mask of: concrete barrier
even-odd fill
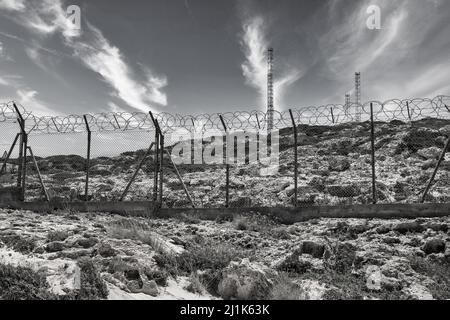
[[[206,220],[214,220],[249,213],[256,213],[269,216],[281,223],[290,224],[317,218],[342,218],[387,219],[402,218],[413,219],[421,217],[428,218],[450,216],[450,203],[440,204],[389,204],[367,205],[329,206],[313,206],[293,208],[284,208],[280,207],[270,208],[215,208],[181,209],[159,208],[149,201],[133,202],[80,202],[62,203],[40,202],[28,202],[10,201],[0,205],[0,207],[39,212],[47,212],[55,210],[68,210],[78,212],[89,212],[110,213],[131,216],[162,218],[173,218],[185,216],[190,216]]]
[[[0,204],[3,203],[7,203],[15,201],[20,201],[21,189],[16,187],[2,187],[4,188],[0,188]]]

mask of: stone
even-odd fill
[[[76,241],[76,245],[77,245],[86,249],[90,248],[94,246],[98,243],[98,240],[96,238],[92,238],[93,237],[89,238],[81,238]]]
[[[443,240],[439,239],[433,239],[426,242],[422,249],[427,255],[435,253],[444,253],[446,248],[446,244]]]
[[[240,262],[231,262],[229,266],[223,270],[221,276],[222,276],[218,286],[218,294],[224,299],[228,300],[232,299],[245,300],[259,300],[267,298],[268,295],[272,286],[271,276],[274,276],[274,272],[267,267],[259,263],[249,261],[249,259],[244,259]]]
[[[153,280],[149,281],[144,281],[143,284],[141,291],[142,293],[155,297],[159,294],[158,286],[156,282]]]
[[[429,160],[438,160],[442,152],[442,150],[436,147],[432,147],[428,148],[422,149],[417,152],[418,155],[423,158]]]
[[[339,172],[343,172],[349,170],[351,166],[351,165],[348,159],[344,157],[333,157],[329,162],[329,168],[328,166],[329,171]]]
[[[116,250],[112,248],[110,244],[105,243],[101,243],[99,247],[97,249],[98,254],[105,258],[116,256],[117,254]]]
[[[300,253],[303,254],[308,254],[315,258],[322,259],[326,250],[326,246],[324,244],[311,241],[303,241],[301,244],[300,249]]]
[[[345,198],[356,197],[360,195],[361,193],[361,189],[356,185],[331,185],[327,187],[327,190],[330,195],[335,196],[341,198]]]
[[[51,242],[46,245],[46,251],[51,253],[63,251],[65,248],[65,247],[64,243],[55,241],[56,242]]]
[[[425,227],[416,221],[411,221],[413,222],[406,222],[400,223],[394,226],[393,229],[393,230],[398,232],[402,234],[411,233],[420,233],[424,231],[425,231]]]

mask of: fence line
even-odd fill
[[[446,106],[450,105],[450,96],[441,95],[434,98],[393,99],[384,102],[376,101],[370,101],[363,104],[351,104],[347,106],[339,104],[331,104],[315,107],[314,106],[292,110],[295,121],[299,125],[335,125],[352,122],[357,122],[357,115],[361,114],[361,121],[370,121],[370,107],[372,103],[374,120],[388,122],[394,120],[409,122],[431,117],[431,118],[450,119],[450,109]],[[81,132],[86,132],[85,116],[92,132],[126,131],[141,130],[154,130],[154,124],[149,114],[140,112],[130,113],[121,112],[117,113],[103,113],[84,115],[71,115],[54,117],[48,116],[37,116],[22,106],[16,103],[20,112],[27,123],[27,129],[30,134],[51,134]],[[190,132],[204,132],[214,130],[223,131],[223,125],[220,119],[221,115],[225,123],[230,130],[267,130],[268,120],[267,114],[261,111],[238,111],[219,114],[184,115],[165,113],[153,114],[165,134],[182,128]],[[0,122],[9,122],[16,121],[18,116],[14,108],[14,102],[0,104]],[[282,129],[291,126],[292,120],[288,111],[274,111],[273,129]]]
[[[18,122],[18,133],[9,151],[3,157],[0,175],[6,172],[7,163],[16,164],[18,168],[17,187],[21,189],[21,199],[25,200],[26,187],[42,188],[48,202],[50,197],[46,189],[47,182],[61,179],[83,184],[82,200],[89,201],[96,193],[89,190],[93,185],[102,186],[110,194],[107,183],[113,184],[118,182],[102,177],[111,173],[115,160],[123,171],[133,166],[131,179],[123,185],[117,184],[120,189],[120,201],[124,200],[140,172],[153,176],[151,180],[141,178],[141,182],[148,183],[153,179],[153,185],[144,187],[152,191],[153,202],[160,208],[167,199],[163,194],[170,184],[173,193],[182,189],[189,201],[189,206],[195,206],[190,194],[176,165],[172,162],[167,148],[174,142],[166,135],[180,129],[201,133],[217,131],[227,138],[225,145],[228,149],[228,138],[236,131],[256,131],[259,149],[259,132],[267,130],[267,114],[258,111],[190,116],[173,115],[166,113],[108,113],[88,115],[70,115],[66,117],[38,117],[14,102],[0,105],[0,122]],[[389,139],[377,139],[376,127],[395,127],[393,120],[401,121],[405,124],[429,118],[450,121],[450,96],[439,96],[433,99],[416,98],[404,100],[395,99],[384,102],[371,101],[360,105],[330,105],[278,112],[273,116],[273,129],[293,128],[293,140],[286,149],[294,149],[293,155],[286,153],[285,165],[292,160],[294,171],[287,174],[293,183],[293,193],[287,196],[295,207],[309,199],[298,199],[307,193],[305,189],[312,188],[335,197],[353,199],[360,197],[358,201],[379,202],[385,200],[382,172],[378,172],[377,163],[386,161],[377,158],[382,148],[389,144]],[[64,160],[52,159],[50,166],[44,158],[36,159],[30,146],[29,136],[58,135],[63,138],[73,133],[87,136],[86,158],[71,158],[67,154]],[[135,143],[126,147],[135,148],[131,154],[125,154],[119,159],[104,159],[91,157],[91,133],[134,133],[147,135],[146,142],[151,146],[141,158]],[[439,135],[425,130],[410,139],[420,139],[421,147],[415,150],[414,141],[409,145],[413,154],[422,149],[444,145],[437,162],[421,163],[421,169],[416,171],[409,184],[421,187],[419,173],[434,167],[433,173],[426,177],[428,184],[420,192],[422,197],[416,201],[426,202],[438,172],[442,168],[445,156],[450,147],[450,138],[444,129]],[[364,138],[351,148],[369,143],[368,147],[361,147],[359,151],[340,150],[340,145],[331,148],[337,149],[329,154],[320,154],[316,145],[320,143],[318,136],[326,140],[320,133],[320,126],[334,126],[347,123],[353,125],[357,118],[362,123],[354,128]],[[321,173],[320,167],[326,162],[348,156],[351,152],[359,153],[359,157],[364,158],[364,149],[370,156],[366,162],[360,161],[364,172],[366,164],[370,164],[371,171],[366,180],[360,176],[355,189],[351,174],[346,176],[335,173],[336,178],[326,179],[332,173]],[[307,186],[299,186],[299,165],[303,169],[312,163],[299,163],[299,150],[303,145],[298,140],[300,130],[308,132],[308,128],[300,128],[301,125],[315,126],[313,134],[316,140],[307,145],[312,156],[308,160],[318,167],[309,170],[318,179],[309,181]],[[225,192],[223,206],[228,207],[233,206],[233,189],[237,190],[245,172],[236,174],[235,166],[230,166],[228,160],[225,164],[225,181],[221,182]],[[31,159],[34,163],[38,181],[27,182],[27,168]],[[348,160],[327,171],[344,172],[351,168]],[[177,182],[169,178],[170,172],[167,167],[172,164]],[[369,182],[368,193],[357,189]],[[15,160],[11,155],[17,145],[19,156]],[[263,185],[274,181],[269,178],[262,178]],[[127,180],[125,172],[115,176]],[[45,170],[42,176],[38,165],[43,165]],[[197,186],[195,178],[190,183],[191,188]],[[151,157],[151,169],[145,166]],[[399,169],[391,169],[388,162],[385,167],[394,171]],[[90,182],[94,175],[96,180],[95,184]],[[443,142],[436,141],[443,137],[447,140]],[[279,185],[287,183],[280,178]],[[110,166],[105,171],[101,165]],[[414,126],[406,125],[407,131]],[[214,188],[203,188],[209,192]],[[401,185],[391,187],[401,189]],[[191,171],[185,170],[188,177]],[[346,149],[345,140],[342,149]],[[400,172],[391,172],[394,176]],[[415,165],[414,160],[409,165]],[[66,186],[60,186],[61,191]]]

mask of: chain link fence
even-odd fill
[[[120,113],[59,117],[37,117],[14,103],[0,104],[0,143],[2,159],[1,187],[22,186],[22,177],[26,175],[24,200],[97,201],[154,201],[162,206],[172,208],[195,207],[258,207],[348,205],[356,204],[389,203],[449,202],[450,162],[445,156],[450,144],[450,96],[440,96],[433,99],[390,100],[383,103],[374,101],[359,105],[329,105],[274,113],[274,130],[268,133],[266,113],[260,112],[242,112],[189,116],[166,114]],[[27,158],[20,154],[25,150],[21,142],[26,135]]]

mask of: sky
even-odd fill
[[[0,0],[0,102],[16,101],[37,115],[56,115],[107,112],[145,112],[150,111],[189,114],[211,113],[244,110],[266,110],[267,48],[273,46],[275,54],[275,109],[282,110],[334,103],[343,105],[345,93],[353,93],[354,73],[358,70],[362,75],[362,101],[385,100],[395,98],[432,97],[450,94],[450,64],[449,60],[450,38],[450,1],[444,0],[254,0],[89,0]],[[381,29],[370,30],[367,26],[367,7],[377,5],[381,10]],[[66,9],[73,4],[80,8],[81,27],[76,29]]]

